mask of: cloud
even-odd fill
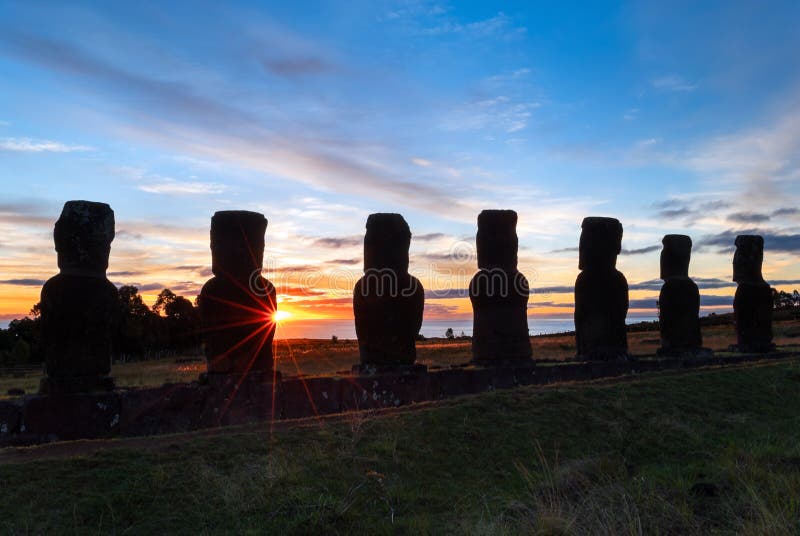
[[[202,277],[209,277],[213,276],[212,268],[210,266],[200,265],[181,265],[170,268],[170,270],[175,271],[188,271],[193,272],[197,274]]]
[[[424,303],[424,313],[426,317],[443,317],[452,318],[454,314],[459,312],[459,307],[454,305],[449,305],[429,303]]]
[[[557,294],[574,293],[574,286],[551,286],[548,287],[531,288],[531,294]]]
[[[644,254],[660,250],[663,247],[659,245],[652,245],[654,246],[649,246],[641,248],[633,249],[622,249],[620,253],[622,255],[637,255]]]
[[[0,284],[22,286],[30,286],[39,287],[43,285],[46,281],[42,279],[34,279],[24,278],[22,279],[12,279],[0,280]]]
[[[0,222],[8,224],[19,224],[24,226],[39,227],[50,227],[54,224],[60,213],[61,208],[54,204],[47,203],[40,201],[20,201],[16,202],[0,202]]]
[[[693,280],[701,290],[708,289],[728,288],[736,286],[736,283],[726,279],[716,278],[694,277]],[[653,279],[629,284],[629,290],[660,290],[664,282],[660,279]]]
[[[128,238],[134,240],[141,240],[144,238],[143,234],[131,231],[125,229],[121,229],[116,231],[115,236],[117,239],[124,238]]]
[[[514,133],[526,128],[534,110],[542,105],[538,102],[533,101],[523,102],[516,102],[510,96],[500,95],[492,98],[480,100],[465,104],[446,115],[440,125],[443,130],[452,131],[498,130],[508,133]]]
[[[768,221],[772,218],[769,214],[746,212],[736,212],[728,215],[728,220],[733,222],[742,223],[758,223]]]
[[[327,292],[323,290],[313,288],[308,286],[278,285],[276,289],[277,293],[278,294],[289,297],[302,297],[323,296],[327,294]]]
[[[433,163],[429,160],[421,158],[412,158],[411,161],[414,164],[421,167],[430,167]]]
[[[319,265],[303,264],[301,265],[292,265],[280,266],[265,268],[265,272],[284,275],[294,273],[311,273],[319,271]]]
[[[434,289],[425,291],[425,299],[428,300],[460,298],[464,298],[469,297],[469,293],[468,289]]]
[[[436,233],[430,233],[415,235],[413,235],[412,240],[415,241],[432,241],[437,240],[443,238],[447,236],[446,234],[442,233],[434,232]]]
[[[324,237],[315,239],[312,245],[315,246],[330,248],[339,248],[359,246],[363,244],[363,236],[355,235],[350,236],[340,237]]]
[[[136,282],[132,283],[128,283],[124,282],[114,281],[113,284],[118,287],[127,286],[132,286],[137,288],[139,292],[150,292],[158,290],[162,290],[165,288],[170,288],[174,291],[178,289],[171,286],[168,287],[159,283],[152,283],[144,284]]]
[[[334,259],[326,261],[325,260],[325,264],[340,265],[355,265],[361,263],[363,259],[357,258],[350,258],[348,259]]]
[[[535,301],[532,299],[528,305],[528,309],[538,308],[538,307],[561,308],[566,308],[571,309],[575,306],[573,302],[561,302],[545,301],[541,302],[539,301]]]
[[[769,253],[771,251],[797,254],[800,253],[800,234],[785,234],[772,231],[766,229],[752,228],[735,230],[731,229],[715,234],[703,236],[696,244],[696,249],[701,249],[705,247],[719,247],[719,253],[728,253],[734,250],[734,246],[735,240],[738,235],[763,235],[765,252]]]
[[[731,280],[720,278],[714,278],[694,277],[693,279],[700,289],[711,289],[724,288],[735,287],[736,283]]]
[[[792,207],[788,207],[784,208],[780,208],[772,212],[772,216],[775,217],[800,214],[800,209]]]
[[[60,142],[48,140],[40,140],[29,138],[0,138],[0,151],[21,152],[39,153],[44,152],[66,153],[92,151],[92,147],[81,145],[71,145]]]
[[[779,286],[796,285],[800,284],[800,279],[793,279],[789,280],[773,280],[769,282],[772,286]]]
[[[458,34],[472,39],[489,37],[501,35],[506,38],[526,33],[527,28],[513,25],[513,20],[503,12],[499,12],[495,16],[485,19],[468,23],[463,23],[450,19],[442,21],[438,25],[419,29],[418,33],[429,36],[437,36],[445,34]]]
[[[674,92],[689,92],[693,91],[697,88],[697,84],[693,84],[686,81],[683,77],[676,75],[667,75],[652,80],[651,85],[658,90]]]
[[[654,245],[645,247],[632,249],[622,249],[619,255],[636,255],[645,254],[662,249],[660,245]],[[554,254],[567,253],[574,253],[579,252],[580,247],[575,247],[560,248],[558,249],[552,250],[548,253]]]
[[[722,210],[729,208],[733,206],[731,202],[720,199],[708,201],[690,200],[676,199],[673,198],[654,203],[652,206],[657,209],[657,215],[662,218],[670,220],[683,219],[689,222],[693,222],[699,219],[713,215]]]
[[[223,192],[227,189],[225,185],[216,183],[194,182],[187,182],[170,179],[165,179],[159,183],[144,184],[137,186],[138,189],[149,193],[162,194],[218,194]]]
[[[747,200],[749,204],[757,200],[763,203],[773,203],[777,200],[786,198],[786,194],[796,194],[796,185],[800,177],[800,110],[797,105],[800,95],[785,105],[785,111],[769,124],[753,127],[728,135],[716,137],[682,158],[682,164],[718,182],[722,180],[747,186]]]
[[[733,307],[733,296],[709,295],[705,295],[701,294],[700,299],[700,305],[704,307],[723,306]]]
[[[732,307],[734,296],[708,295],[700,294],[700,303],[701,307],[716,307],[723,306]],[[654,296],[629,300],[629,309],[649,309],[656,310],[657,308],[658,296]]]

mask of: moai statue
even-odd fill
[[[276,324],[273,317],[277,309],[276,291],[272,283],[261,275],[265,243],[264,238],[268,222],[262,214],[248,211],[218,211],[211,219],[210,241],[213,277],[202,288],[198,301],[209,376],[218,375],[245,375],[252,377],[274,370],[272,345]]]
[[[664,282],[659,297],[659,315],[661,334],[661,348],[657,351],[658,355],[692,357],[690,356],[710,355],[711,351],[702,347],[702,338],[699,319],[700,297],[699,290],[688,274],[692,244],[691,237],[684,235],[666,235],[662,241],[663,247],[660,260],[661,278]]]
[[[759,353],[768,352],[774,349],[772,342],[772,311],[773,305],[772,290],[762,277],[763,250],[764,246],[763,237],[756,235],[738,235],[735,241],[736,249],[733,261],[733,280],[739,284],[734,299],[734,313],[737,336],[737,345],[733,348],[735,351]]]
[[[621,252],[622,226],[618,220],[612,218],[588,217],[583,220],[579,251],[579,267],[581,271],[575,283],[575,319],[577,354],[578,359],[601,360],[627,359],[627,331],[625,321],[628,308],[628,286],[624,275],[615,268],[617,256]]]
[[[516,233],[517,213],[511,210],[484,210],[479,214],[476,241],[479,270],[470,282],[469,294],[473,309],[473,332],[472,351],[474,364],[486,365],[533,364],[527,318],[527,309],[529,290],[527,279],[517,270],[518,238]]]
[[[424,290],[421,281],[409,274],[409,251],[411,236],[409,226],[400,214],[380,213],[368,216],[364,241],[364,276],[355,284],[353,302],[356,331],[359,344],[361,364],[354,368],[363,373],[372,373],[383,370],[413,368],[416,358],[415,342],[422,324],[424,303]]]
[[[113,337],[119,322],[119,306],[117,289],[106,277],[111,244],[115,235],[114,213],[108,204],[85,201],[67,201],[54,228],[54,239],[60,273],[47,281],[41,291],[41,315],[46,377],[42,379],[40,389],[42,393],[59,394],[113,389],[115,383],[108,375],[110,371]]]

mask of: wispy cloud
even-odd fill
[[[797,254],[800,253],[800,234],[790,234],[768,229],[754,228],[746,229],[731,229],[718,233],[704,236],[697,243],[697,250],[706,247],[718,247],[720,253],[727,253],[733,250],[735,240],[738,235],[761,235],[764,239],[764,247],[766,251],[772,251]]]
[[[93,148],[85,145],[73,145],[50,140],[27,138],[7,138],[0,138],[0,151],[23,152],[31,153],[52,152],[59,153],[82,152],[94,150]]]
[[[363,236],[354,235],[353,236],[339,237],[326,237],[314,239],[313,246],[332,248],[355,247],[363,244]]]
[[[728,215],[728,220],[737,223],[759,223],[771,220],[771,215],[769,214],[750,212],[735,212]]]
[[[445,190],[435,185],[406,180],[401,162],[408,162],[407,156],[401,159],[396,154],[382,162],[375,162],[372,145],[362,148],[352,141],[345,144],[319,136],[304,135],[291,128],[278,132],[266,127],[267,121],[255,112],[243,110],[201,94],[191,85],[148,77],[122,68],[71,44],[4,29],[6,42],[16,54],[54,70],[74,77],[75,81],[94,91],[113,88],[116,98],[136,116],[136,122],[118,126],[119,130],[147,142],[202,158],[209,158],[311,185],[317,188],[343,190],[350,194],[394,201],[452,219],[471,220],[473,209],[462,200],[456,200]],[[446,214],[442,214],[441,206],[450,207]]]
[[[786,193],[790,193],[800,178],[800,111],[795,103],[800,101],[800,93],[797,98],[784,106],[784,113],[769,124],[749,128],[727,135],[716,137],[687,155],[684,161],[688,167],[717,181],[721,179],[744,185],[749,199],[773,202]]]
[[[446,34],[458,34],[473,38],[480,38],[498,36],[506,38],[524,34],[528,31],[524,26],[516,26],[511,17],[502,12],[498,12],[495,16],[489,18],[471,22],[461,22],[451,18],[446,18],[433,26],[425,27],[420,29],[419,33],[423,35],[434,36]]]
[[[658,217],[670,220],[675,220],[680,219],[685,220],[688,224],[694,222],[702,218],[719,213],[719,212],[732,207],[733,203],[724,199],[715,199],[704,201],[701,199],[681,199],[672,198],[652,204],[657,210]]]
[[[12,285],[23,286],[31,286],[38,287],[44,285],[45,280],[40,279],[22,278],[20,279],[10,279],[0,280],[0,284]]]
[[[537,102],[518,102],[506,95],[500,95],[489,99],[484,99],[465,104],[447,114],[441,123],[441,129],[451,131],[465,131],[486,129],[491,130],[498,130],[510,133],[521,131],[527,127],[534,110],[542,106]]]
[[[622,255],[638,255],[645,254],[660,250],[662,246],[656,245],[652,245],[654,246],[649,246],[640,248],[630,249],[622,249],[620,253]]]
[[[196,182],[189,182],[170,179],[165,179],[158,183],[143,184],[136,187],[145,192],[159,194],[218,194],[223,192],[227,189],[225,185],[216,183]]]

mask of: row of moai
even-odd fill
[[[41,292],[41,314],[46,360],[41,392],[62,393],[112,389],[114,384],[110,376],[112,337],[118,314],[116,287],[106,278],[111,243],[114,238],[114,213],[108,204],[84,201],[68,201],[55,225],[54,238],[60,273],[46,282]],[[271,378],[275,368],[272,344],[275,333],[276,289],[261,275],[267,219],[261,214],[247,211],[220,211],[212,216],[210,235],[213,277],[204,285],[198,299],[209,378]],[[409,273],[410,228],[400,214],[371,214],[367,221],[364,243],[364,275],[354,286],[353,306],[360,356],[357,373],[424,370],[416,362],[416,342],[423,320],[424,290],[420,281]],[[483,366],[516,366],[533,363],[528,326],[529,283],[518,269],[517,213],[509,210],[485,210],[479,214],[477,236],[478,270],[468,286],[473,310],[472,363]],[[583,221],[580,242],[579,274],[575,286],[575,323],[578,360],[628,359],[626,320],[628,305],[628,282],[616,268],[616,260],[621,250],[622,226],[617,219],[590,217]],[[666,235],[663,241],[660,276],[664,281],[659,300],[662,346],[658,353],[685,357],[705,353],[700,332],[698,287],[688,276],[692,242],[687,235]],[[760,236],[738,236],[734,261],[734,279],[738,284],[734,304],[739,352],[765,352],[771,350],[771,289],[761,275],[764,242]]]

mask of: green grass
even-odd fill
[[[268,427],[229,430],[212,437],[169,436],[155,439],[149,449],[120,448],[85,456],[1,465],[0,475],[0,534],[85,533],[149,534],[153,533],[420,534],[797,534],[800,530],[800,363],[786,362],[672,375],[651,375],[629,382],[520,389],[490,393],[423,406],[415,410],[381,415],[358,413],[336,420],[269,433]]]

